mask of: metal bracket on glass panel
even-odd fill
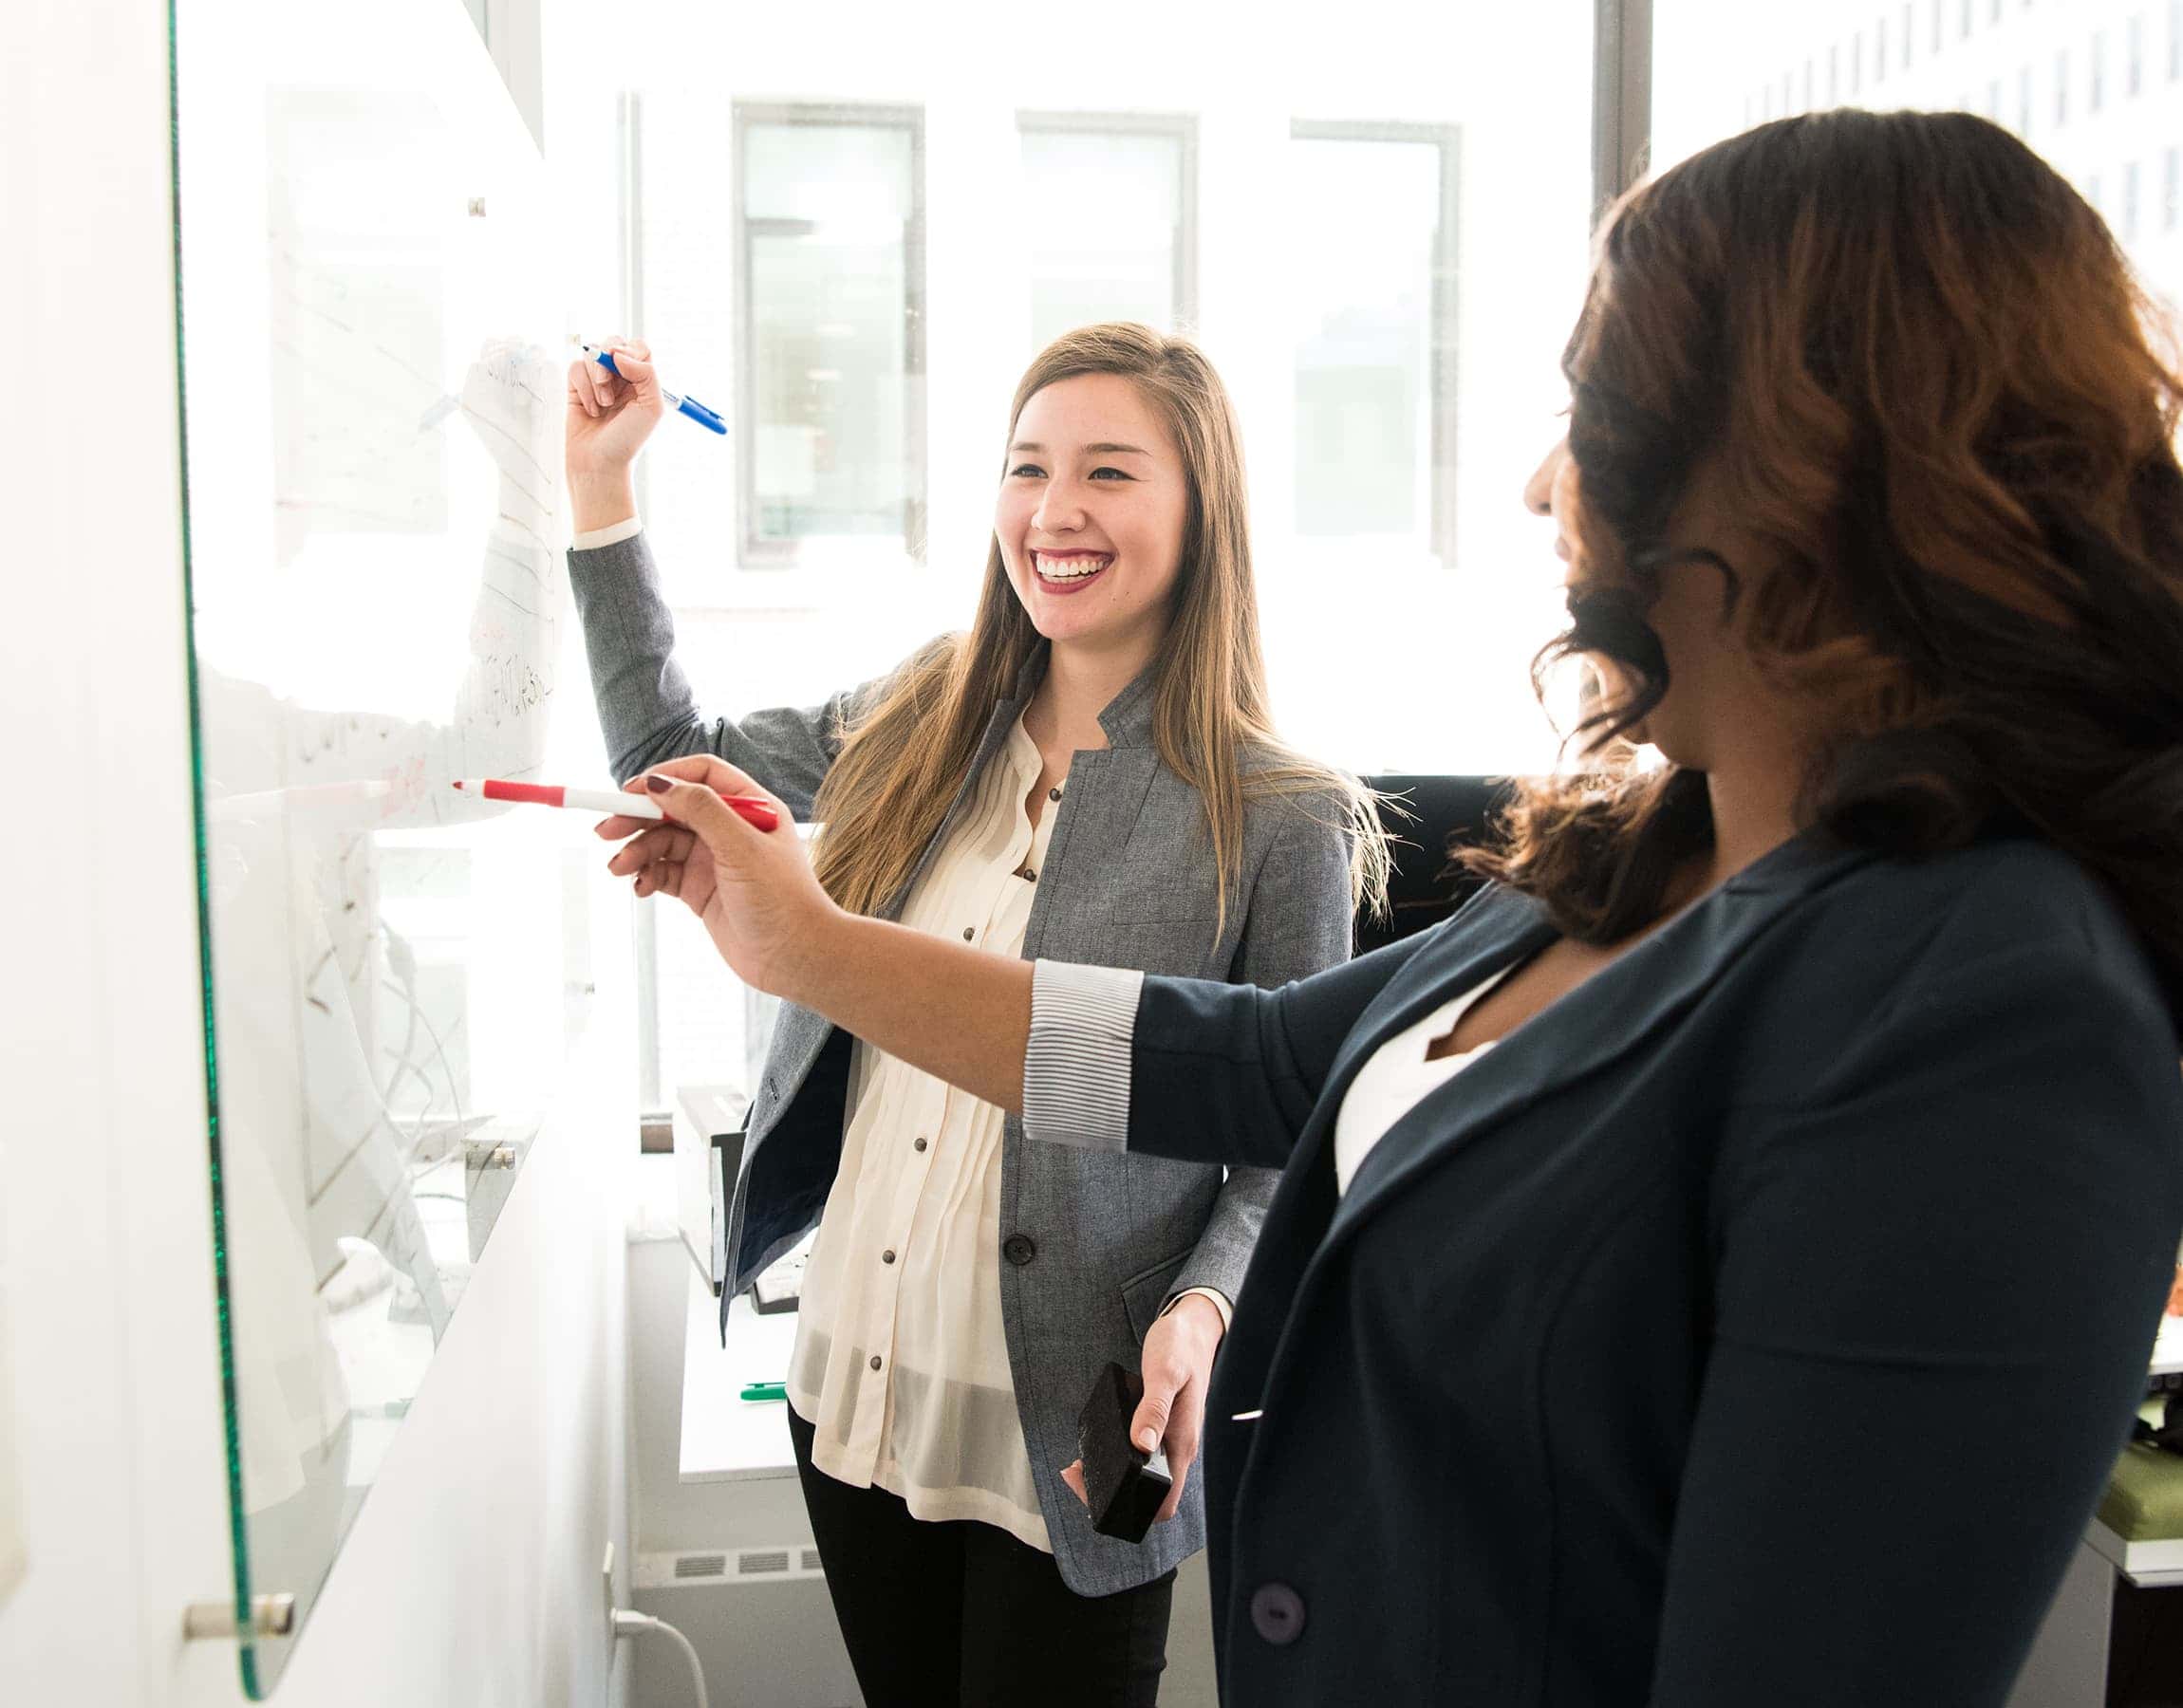
[[[242,1634],[233,1600],[192,1602],[184,1610],[183,1628],[185,1642],[235,1638]],[[293,1630],[296,1598],[292,1593],[261,1594],[252,1597],[249,1628],[252,1637],[284,1637]]]

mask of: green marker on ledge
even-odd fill
[[[740,1399],[745,1402],[786,1401],[785,1381],[777,1382],[747,1383],[740,1391]]]

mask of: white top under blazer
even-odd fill
[[[1391,1127],[1430,1093],[1494,1047],[1491,1039],[1465,1052],[1429,1060],[1427,1052],[1433,1040],[1450,1034],[1465,1012],[1506,976],[1505,971],[1488,978],[1442,1006],[1377,1049],[1350,1084],[1337,1116],[1334,1136],[1334,1162],[1338,1190],[1344,1197],[1362,1161]]]
[[[998,1221],[1004,1121],[1003,1111],[859,1041],[853,1045],[844,1147],[802,1282],[797,1338],[785,1390],[790,1403],[814,1429],[813,1466],[840,1482],[893,1492],[921,1520],[981,1520],[1043,1551],[1052,1551],[1019,1421],[1003,1325]],[[901,916],[904,925],[1010,957],[1019,957],[1061,791],[1052,790],[1035,828],[1026,803],[1042,771],[1042,756],[1018,719]],[[1204,1289],[1205,1293],[1227,1319],[1229,1302]]]

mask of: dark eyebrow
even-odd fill
[[[1151,455],[1151,452],[1130,445],[1118,443],[1102,442],[1086,445],[1083,449],[1087,455]],[[1036,442],[1018,441],[1011,446],[1011,454],[1022,453],[1044,454],[1047,447]]]

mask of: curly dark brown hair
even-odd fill
[[[1565,352],[1584,546],[1595,573],[1537,668],[1578,653],[1612,660],[1624,690],[1592,711],[1576,733],[1596,744],[1639,723],[1667,692],[1667,661],[1646,619],[1668,562],[1667,529],[1701,461],[1767,566],[1761,572],[1694,550],[1722,574],[1749,644],[1778,680],[1807,696],[1827,737],[1803,790],[1801,818],[1841,843],[1915,858],[2005,828],[2029,829],[2110,884],[2157,963],[2174,1004],[2183,995],[2183,478],[2174,445],[2183,395],[2165,327],[2098,214],[2049,166],[2002,128],[1968,114],[1833,112],[1776,121],[1712,147],[1629,194],[1610,215],[1583,311]],[[1496,845],[1465,863],[1541,898],[1565,933],[1613,942],[1658,916],[1670,877],[1712,838],[1703,774],[1674,770],[1558,776],[1521,789]]]

